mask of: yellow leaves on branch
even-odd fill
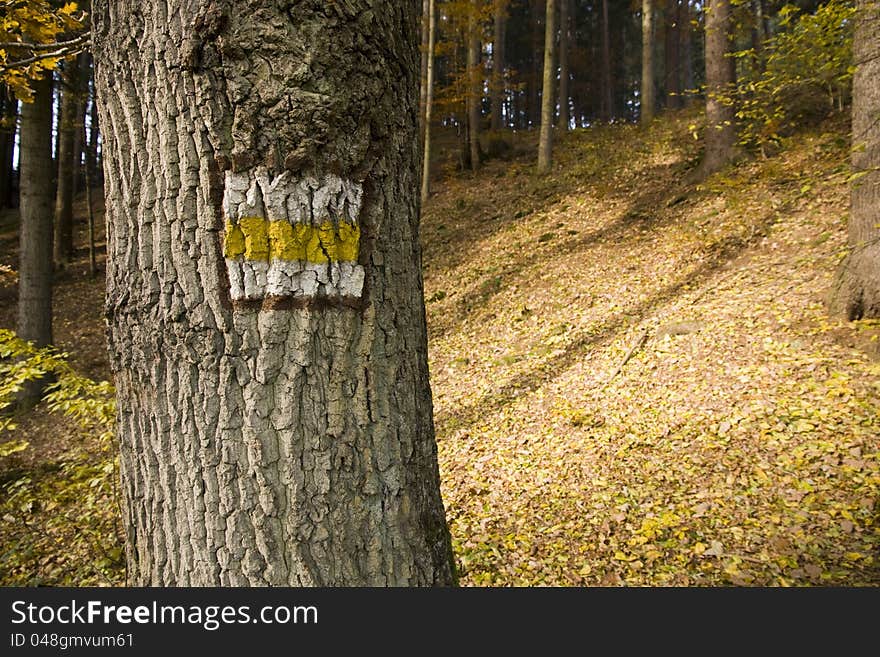
[[[66,2],[60,8],[52,6],[48,0],[0,0],[0,81],[8,86],[20,100],[27,102],[31,99],[30,81],[38,78],[55,68],[62,59],[78,54],[88,45],[85,23],[85,12],[80,11],[76,2]]]

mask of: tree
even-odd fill
[[[61,107],[58,125],[57,178],[55,205],[54,256],[56,266],[63,267],[69,262],[73,252],[73,201],[76,171],[75,160],[79,155],[76,151],[76,137],[79,108],[81,101],[79,93],[80,83],[80,73],[77,60],[72,58],[65,61],[60,92],[61,96]]]
[[[730,39],[731,9],[730,0],[710,0],[707,4],[705,19],[706,104],[705,152],[700,168],[700,175],[706,176],[719,170],[733,158],[736,140],[735,117],[731,91],[734,85],[734,63],[731,57]]]
[[[642,0],[642,81],[640,90],[641,94],[640,117],[642,123],[648,123],[654,118],[655,110],[655,88],[653,51],[654,47],[654,23],[653,0]]]
[[[494,0],[493,11],[492,73],[491,84],[491,127],[493,131],[501,130],[503,126],[503,103],[505,95],[504,80],[505,54],[504,32],[507,15],[507,0]]]
[[[480,167],[480,144],[479,140],[483,81],[481,69],[481,47],[479,25],[480,11],[479,0],[471,0],[467,39],[467,96],[466,100],[467,108],[468,136],[471,168],[475,171]]]
[[[51,76],[47,74],[30,83],[30,102],[23,102],[21,109],[20,146],[20,212],[21,218],[20,239],[19,288],[17,333],[23,340],[32,341],[38,348],[52,344],[52,238],[53,218],[51,204],[53,175],[51,153],[52,104],[53,99]],[[39,381],[26,386],[20,399],[23,406],[30,406],[39,401],[43,387]]]
[[[541,124],[538,153],[538,173],[549,173],[552,163],[552,134],[555,111],[555,101],[553,92],[556,81],[556,69],[554,64],[556,33],[555,19],[556,17],[555,0],[546,0],[545,38],[544,43],[543,83],[542,100]]]
[[[602,46],[601,87],[600,118],[604,121],[610,121],[613,117],[614,106],[613,103],[613,84],[611,70],[610,21],[608,7],[608,0],[602,0],[601,39]]]
[[[571,0],[560,0],[559,72],[559,118],[558,123],[560,130],[567,131],[570,123],[569,64],[570,32],[570,10]]]
[[[426,82],[425,99],[424,132],[423,161],[420,198],[423,205],[427,201],[430,190],[430,164],[432,152],[431,145],[431,125],[433,109],[435,62],[434,56],[436,36],[436,15],[435,0],[428,0],[428,21],[426,71],[425,78]]]
[[[142,3],[134,0],[94,0],[94,53],[103,142],[108,229],[107,312],[110,355],[118,391],[120,458],[129,575],[133,583],[161,585],[426,585],[454,583],[451,545],[440,494],[426,353],[426,331],[418,236],[418,171],[419,3],[371,0],[354,3],[244,1]]]
[[[664,39],[665,43],[664,49],[665,71],[664,77],[665,83],[665,104],[667,108],[673,109],[681,106],[681,35],[682,27],[679,17],[680,12],[679,5],[679,0],[666,0],[664,21],[665,25]]]
[[[831,297],[831,312],[851,320],[880,317],[880,57],[880,3],[876,0],[859,0],[853,49],[856,68],[853,83],[852,131],[853,137],[852,165],[854,172],[851,195],[851,212],[848,227],[849,254],[842,264]]]

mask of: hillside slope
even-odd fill
[[[848,142],[842,121],[789,140],[779,157],[742,163],[696,187],[682,182],[698,154],[686,114],[656,120],[650,129],[619,126],[575,132],[558,145],[553,176],[535,179],[530,162],[492,163],[477,176],[445,181],[424,212],[423,236],[431,367],[444,494],[465,585],[731,584],[877,584],[880,474],[880,365],[876,362],[878,325],[870,322],[844,325],[828,320],[822,301],[843,252],[848,201]]]

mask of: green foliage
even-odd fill
[[[96,382],[77,373],[66,360],[66,356],[50,348],[39,349],[7,330],[0,330],[0,414],[0,434],[15,428],[9,412],[23,386],[29,381],[51,377],[55,381],[48,386],[44,398],[50,410],[61,413],[75,421],[82,431],[82,441],[64,453],[60,461],[29,469],[14,467],[7,459],[28,449],[28,442],[18,439],[0,444],[0,462],[4,467],[4,481],[0,494],[0,570],[4,574],[2,584],[36,585],[43,584],[57,585],[118,584],[123,578],[123,564],[116,498],[117,467],[112,430],[116,413],[114,390],[108,381]]]
[[[62,58],[76,53],[58,45],[58,40],[83,32],[85,28],[83,13],[79,11],[76,2],[67,2],[57,8],[47,0],[0,0],[0,82],[7,84],[20,100],[29,101],[32,95],[30,81],[38,78],[53,70]],[[84,42],[75,45],[83,47]]]
[[[796,6],[787,5],[779,11],[780,30],[758,54],[752,49],[737,52],[736,56],[747,63],[737,85],[737,116],[741,123],[740,138],[743,145],[765,151],[770,146],[777,146],[781,137],[791,133],[795,127],[820,120],[836,108],[841,109],[849,99],[853,70],[852,64],[853,10],[852,3],[844,0],[830,0],[812,13],[802,14]]]

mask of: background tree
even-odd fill
[[[104,149],[108,235],[107,308],[110,355],[118,393],[120,447],[129,576],[136,585],[426,585],[454,583],[451,547],[440,495],[427,366],[425,317],[418,236],[418,167],[419,3],[372,0],[355,6],[308,0],[284,7],[273,1],[144,4],[133,0],[95,0],[93,13],[94,53]],[[169,39],[185,47],[169,51]]]
[[[842,265],[831,299],[831,311],[850,320],[880,317],[880,4],[875,0],[859,0],[853,51],[855,70],[853,86],[852,135],[853,142],[852,165],[855,173],[851,192],[851,213],[848,225],[848,238],[850,253]]]
[[[493,30],[492,53],[492,72],[490,94],[491,92],[491,130],[500,131],[504,126],[504,115],[503,106],[505,95],[505,80],[504,76],[505,64],[505,25],[507,17],[507,10],[508,0],[493,0]]]
[[[52,104],[52,83],[50,75],[46,75],[31,83],[29,101],[21,104],[20,207],[19,288],[17,332],[19,337],[40,347],[52,344],[52,252],[53,218],[51,205],[53,172],[51,152]],[[39,400],[42,390],[42,383],[34,382],[26,386],[20,399],[23,405],[30,406]]]
[[[78,127],[81,101],[80,92],[80,75],[79,64],[75,58],[70,58],[65,62],[60,87],[60,113],[58,123],[57,176],[55,207],[54,246],[54,258],[56,267],[63,267],[68,264],[73,252],[73,201],[77,170],[76,163],[80,156],[77,135],[82,130]]]
[[[541,124],[538,153],[538,172],[543,174],[549,172],[552,164],[552,135],[555,113],[555,102],[553,90],[556,85],[555,49],[556,39],[556,0],[547,0],[546,5],[543,76]]]
[[[483,86],[483,75],[481,59],[481,44],[480,37],[481,31],[480,0],[470,0],[470,14],[468,20],[467,49],[467,78],[468,84],[466,101],[467,105],[468,139],[471,169],[476,171],[480,165],[481,156],[480,141],[480,129],[482,108]]]
[[[653,119],[655,112],[655,84],[653,51],[654,47],[654,13],[653,0],[642,0],[642,70],[641,93],[640,99],[641,103],[640,115],[642,123],[648,123]]]
[[[730,56],[731,0],[710,0],[707,4],[705,16],[706,113],[705,151],[700,170],[701,175],[710,175],[725,166],[733,157],[736,140],[735,115],[732,92],[734,83],[734,61]]]
[[[559,92],[558,100],[559,110],[559,117],[558,124],[561,131],[568,131],[570,123],[570,105],[569,82],[570,73],[569,64],[570,32],[570,14],[571,0],[559,0],[560,4],[559,13]]]
[[[423,205],[427,201],[430,190],[430,167],[432,152],[431,131],[432,117],[433,119],[435,61],[434,57],[436,33],[436,13],[435,0],[428,0],[428,23],[427,42],[425,99],[424,132],[423,160],[420,198]]]

